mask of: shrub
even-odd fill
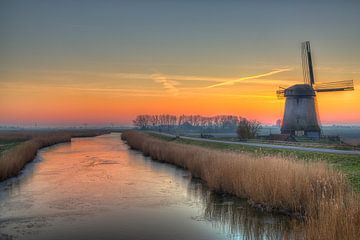
[[[239,139],[248,139],[255,138],[261,128],[261,123],[255,120],[248,120],[245,118],[241,118],[238,125],[237,132]]]

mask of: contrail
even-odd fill
[[[259,78],[272,75],[279,73],[289,71],[293,69],[291,68],[286,68],[284,69],[280,69],[274,70],[270,72],[253,76],[250,76],[236,79],[223,82],[215,84],[205,87],[206,88],[211,88],[228,85],[232,85],[238,82],[240,82],[246,80]]]
[[[177,83],[176,81],[170,80],[164,75],[160,74],[152,74],[151,77],[154,81],[162,84],[166,91],[173,95],[173,96],[177,96],[179,91],[178,90],[175,86]]]

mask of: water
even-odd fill
[[[20,176],[6,181],[0,184],[0,239],[169,239],[258,239],[281,238],[289,233],[287,218],[262,212],[249,207],[245,201],[226,195],[219,195],[209,190],[198,180],[193,180],[188,172],[168,164],[162,164],[145,157],[140,153],[129,149],[120,139],[120,134],[111,134],[92,138],[73,138],[71,143],[60,144],[40,151],[35,161],[28,165]]]

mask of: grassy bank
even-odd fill
[[[0,140],[0,153],[17,145],[22,142],[24,141],[22,140]]]
[[[39,149],[56,144],[71,141],[71,137],[90,137],[102,134],[108,133],[108,131],[102,130],[79,130],[77,131],[24,131],[26,132],[12,131],[4,132],[0,133],[0,141],[3,147],[0,153],[0,181],[19,174],[19,173],[25,164],[33,160]]]
[[[217,191],[230,193],[240,197],[245,197],[254,205],[265,209],[284,212],[304,221],[296,221],[294,227],[301,225],[301,234],[293,238],[318,239],[356,239],[360,234],[360,201],[358,195],[352,191],[343,175],[339,172],[329,167],[329,165],[321,162],[300,161],[291,157],[266,155],[241,152],[222,151],[191,145],[162,140],[143,133],[132,131],[127,131],[122,134],[122,138],[133,148],[141,151],[155,160],[174,164],[189,170],[193,176],[203,179],[209,187]]]
[[[184,144],[188,144],[213,149],[230,151],[242,153],[254,153],[260,156],[281,156],[289,157],[293,159],[308,161],[322,161],[327,163],[338,170],[339,170],[344,174],[351,185],[356,191],[360,192],[360,155],[350,155],[340,154],[322,153],[310,152],[290,150],[280,149],[264,148],[234,144],[211,142],[192,140],[181,138],[175,138],[162,135],[154,133],[150,133],[150,135],[163,140],[168,141]]]

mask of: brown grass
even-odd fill
[[[141,151],[146,155],[157,161],[171,163],[189,170],[193,176],[203,179],[209,187],[215,190],[228,193],[247,198],[253,205],[269,210],[285,212],[302,221],[294,221],[294,228],[301,228],[300,235],[294,235],[293,238],[310,239],[357,239],[360,235],[360,201],[358,195],[350,189],[343,175],[322,162],[305,162],[288,158],[271,156],[265,157],[252,154],[227,152],[216,150],[211,150],[196,146],[187,145],[164,141],[139,132],[127,131],[122,134],[122,138],[133,148]]]
[[[4,180],[10,177],[18,175],[21,170],[26,164],[34,159],[39,149],[56,144],[71,141],[71,137],[87,137],[94,136],[107,133],[107,131],[99,130],[80,130],[78,131],[46,131],[20,132],[16,131],[12,132],[2,132],[0,135],[0,140],[12,140],[17,141],[22,140],[25,141],[12,148],[5,151],[0,154],[0,181]]]

